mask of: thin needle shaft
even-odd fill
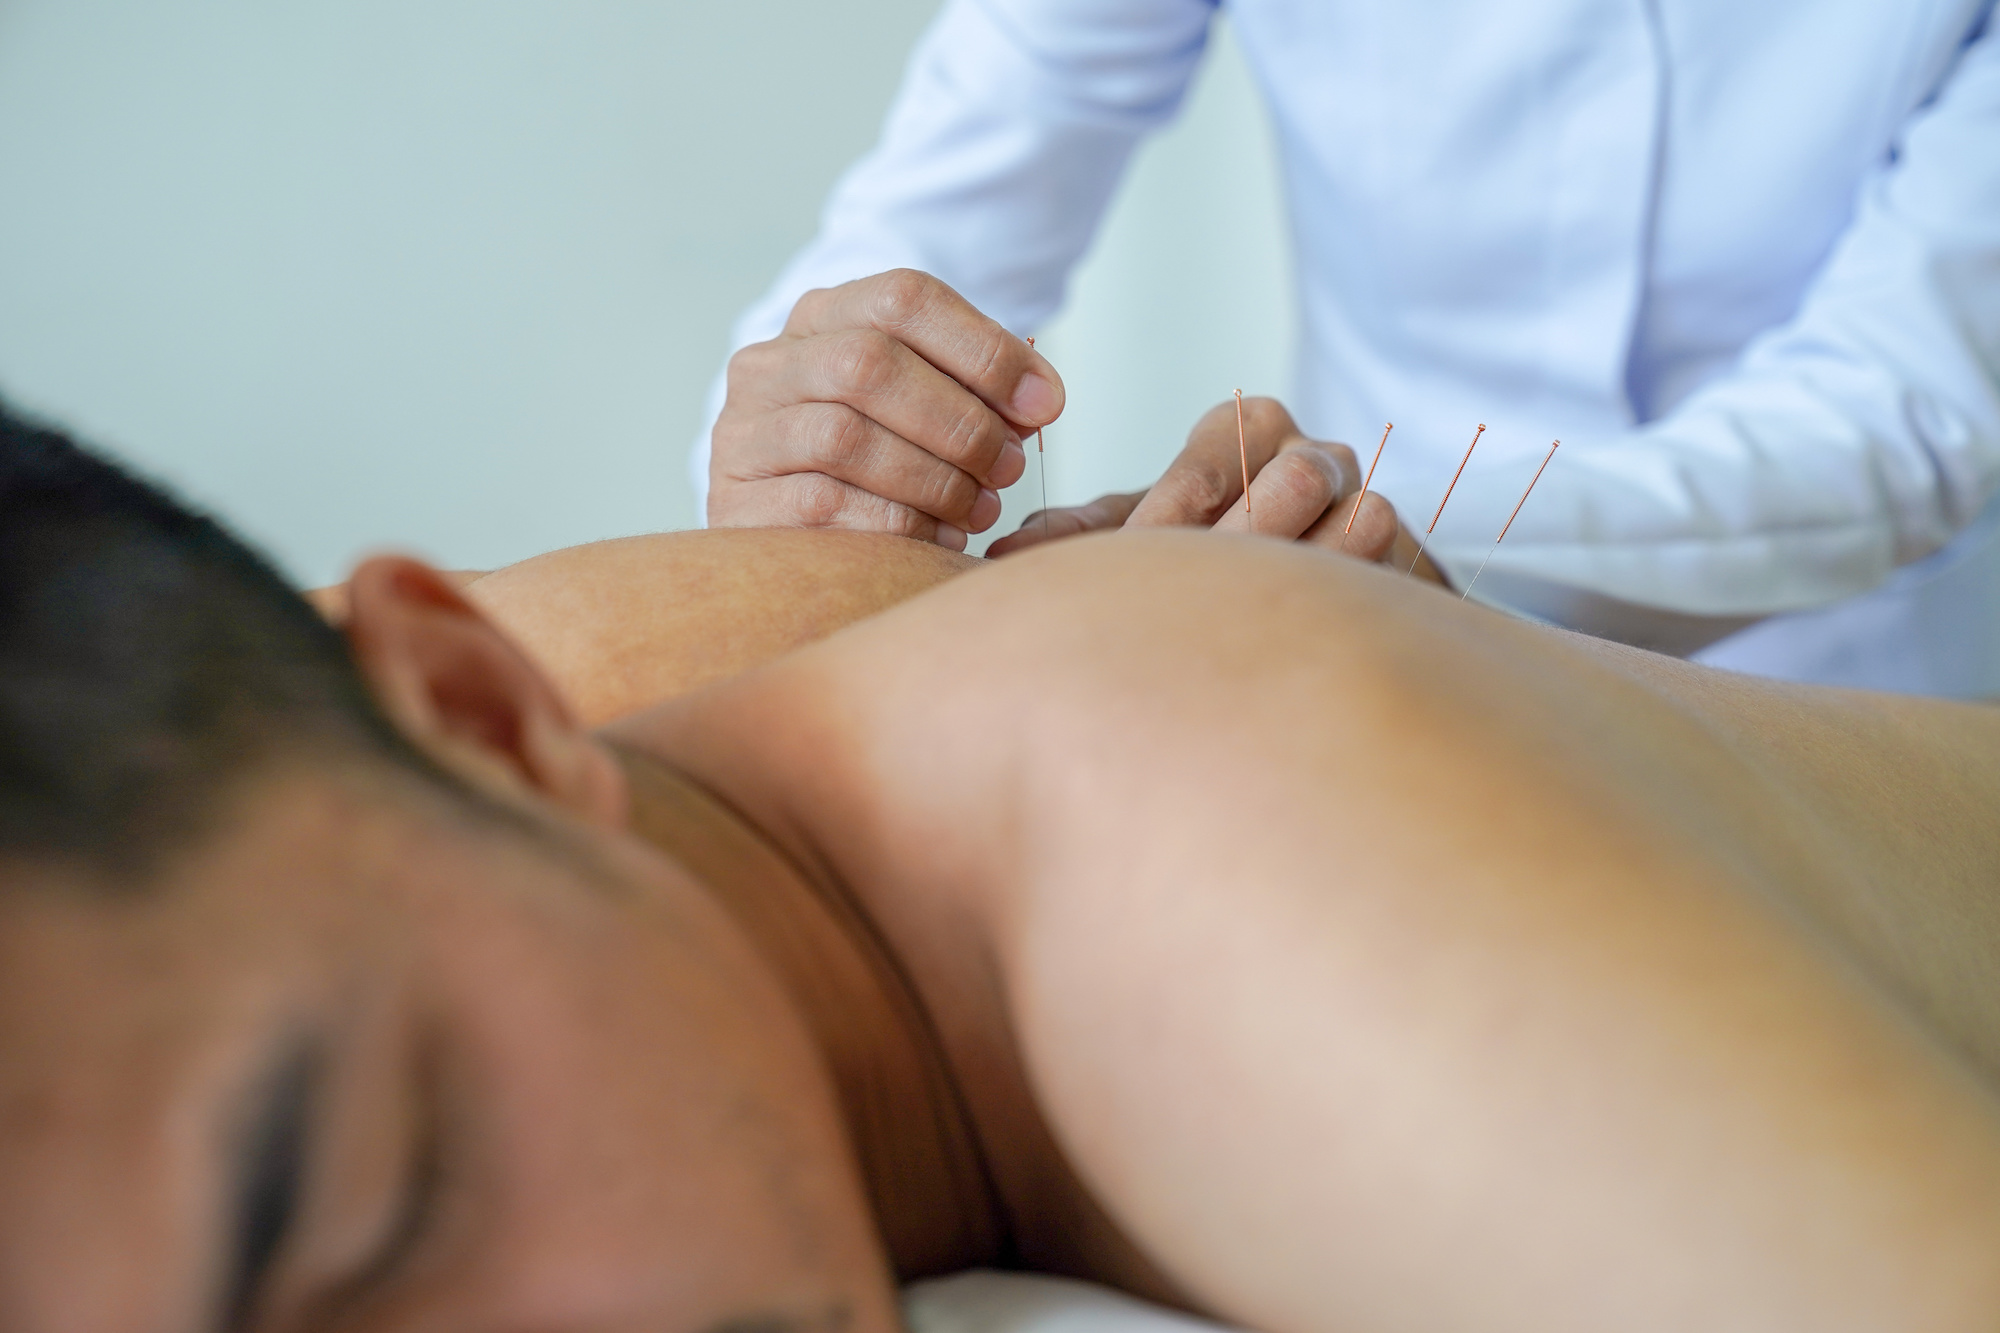
[[[1239,430],[1239,448],[1242,468],[1243,494],[1246,511],[1246,520],[1255,519],[1250,494],[1250,480],[1247,464],[1247,439],[1244,425],[1242,392],[1239,388],[1234,391],[1237,421]],[[1250,525],[1254,532],[1254,522]]]
[[[1517,516],[1561,442],[1556,440],[1513,511],[1489,552],[1462,595],[1462,601],[1468,599],[1470,592],[1510,528],[1512,523]]]
[[[1393,423],[1385,423],[1385,430],[1369,469],[1359,496],[1357,498],[1354,509],[1344,529],[1341,549],[1344,550],[1347,534],[1350,533],[1362,503],[1368,494],[1374,472],[1386,445],[1386,441],[1393,428]]]
[[[1478,427],[1465,455],[1434,515],[1424,537],[1420,542],[1418,550],[1406,574],[1413,573],[1422,558],[1429,537],[1433,532],[1442,513],[1479,440],[1487,427],[1483,422]]]
[[[1036,432],[1038,459],[1038,471],[1041,493],[1041,512],[1043,519],[1044,539],[1045,543],[1049,536],[1049,514],[1045,451],[1043,440],[1043,428],[1038,427]],[[1025,341],[1031,349],[1035,347],[1035,338],[1030,334]]]

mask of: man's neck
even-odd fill
[[[807,875],[711,792],[654,757],[619,748],[631,789],[633,830],[672,857],[712,892],[780,975],[828,1063],[891,1261],[903,1279],[1001,1261],[1010,1250],[1004,1215],[959,1088],[922,1001],[863,910],[836,884]]]

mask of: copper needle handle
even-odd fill
[[[1470,592],[1505,536],[1538,482],[1560,444],[1559,439],[1552,443],[1550,450],[1518,502],[1489,552],[1462,595],[1461,601],[1468,599]]]
[[[1386,423],[1384,432],[1361,489],[1343,533],[1342,549],[1344,549],[1345,539],[1357,518],[1361,504],[1365,499],[1372,484],[1372,476],[1381,457],[1388,437],[1393,428],[1393,423]]]
[[[1247,439],[1244,425],[1242,393],[1241,388],[1234,390],[1237,421],[1239,432],[1239,448],[1242,471],[1243,495],[1246,511],[1246,520],[1254,517],[1250,494],[1250,478],[1247,465]]]
[[[1465,454],[1433,517],[1424,537],[1421,541],[1416,555],[1406,573],[1413,573],[1423,554],[1429,537],[1434,530],[1441,515],[1480,438],[1487,427],[1482,422],[1478,426],[1472,441]]]

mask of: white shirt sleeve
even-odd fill
[[[878,145],[839,181],[823,213],[819,233],[732,328],[731,350],[775,336],[802,293],[900,266],[930,271],[1017,334],[1034,329],[1061,305],[1068,275],[1090,241],[1137,140],[1175,115],[1201,56],[1215,8],[1213,0],[950,0],[914,52]],[[720,374],[710,389],[705,422],[689,460],[700,511],[705,514],[711,434],[727,388]]]
[[[1699,616],[1752,616],[1823,604],[1880,585],[1895,567],[1936,549],[1974,519],[2000,486],[2000,28],[1970,41],[1938,95],[1911,119],[1891,159],[1864,185],[1853,221],[1790,321],[1752,342],[1729,373],[1700,389],[1669,414],[1622,437],[1566,442],[1493,560],[1480,592],[1518,582],[1552,585]],[[1436,549],[1461,586],[1484,557],[1526,479],[1475,478],[1476,463],[1462,484],[1451,538]],[[1590,617],[1544,600],[1540,612],[1588,629]]]

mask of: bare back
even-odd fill
[[[1516,624],[1379,572],[1273,544],[1157,533],[1069,543],[956,583],[627,728],[723,790],[774,835],[856,886],[925,991],[977,1103],[1001,1126],[1016,1109],[991,1052],[1002,1033],[1061,1152],[1118,1228],[1203,1306],[1263,1328],[1983,1327],[2000,1303],[2000,1114],[1984,1072],[2000,1049],[1994,974],[2000,795],[2000,718],[1985,710],[1763,685]]]

